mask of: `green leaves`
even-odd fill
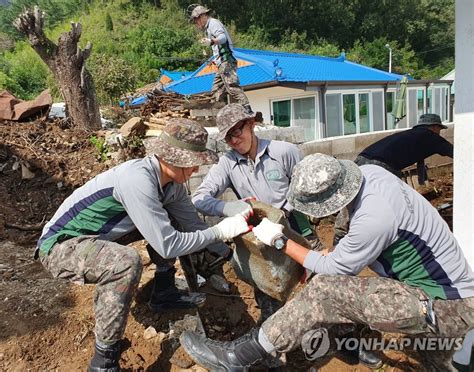
[[[344,50],[349,60],[388,71],[388,51],[384,44],[389,43],[392,49],[392,71],[403,74],[407,73],[416,78],[438,78],[454,67],[454,0],[334,0],[330,2],[318,0],[250,0],[232,1],[208,0],[204,3],[212,10],[212,14],[226,25],[237,47],[276,50],[336,57]],[[210,50],[202,47],[196,42],[202,35],[185,17],[185,8],[196,0],[92,0],[13,0],[10,7],[0,9],[0,48],[0,87],[8,87],[22,98],[32,98],[53,82],[46,68],[28,45],[20,41],[12,52],[11,40],[19,37],[10,22],[25,8],[37,3],[46,13],[47,35],[55,41],[61,33],[70,30],[69,21],[79,21],[83,27],[81,46],[92,41],[93,49],[88,64],[95,80],[99,98],[102,103],[115,103],[121,95],[138,87],[155,81],[161,69],[194,71],[207,57],[202,54]]]
[[[113,104],[118,101],[120,97],[126,93],[134,90],[137,86],[138,74],[133,65],[118,57],[105,54],[94,54],[88,62],[88,66],[90,69],[93,76],[97,94],[100,103],[105,104]]]
[[[94,135],[90,137],[90,141],[95,147],[97,151],[99,158],[99,160],[104,161],[108,160],[108,147],[106,142],[104,138],[98,137]]]

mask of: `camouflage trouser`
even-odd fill
[[[224,61],[218,67],[218,71],[215,76],[212,87],[212,93],[216,101],[225,101],[228,93],[231,97],[232,101],[244,105],[248,105],[249,103],[248,99],[240,85],[239,79],[237,73],[237,66],[236,62]]]
[[[121,339],[125,330],[126,325],[133,294],[137,287],[141,276],[142,264],[139,254],[132,248],[108,241],[100,240],[95,236],[84,236],[70,239],[54,245],[48,256],[40,258],[43,265],[55,278],[67,279],[76,284],[96,284],[94,296],[94,309],[96,321],[95,328],[96,339],[102,343],[111,344]]]
[[[374,330],[399,333],[415,336],[464,337],[471,326],[469,319],[472,319],[474,311],[474,297],[461,300],[435,300],[433,307],[437,319],[438,331],[436,335],[430,332],[425,316],[425,310],[421,301],[428,299],[424,291],[387,278],[373,277],[359,277],[340,275],[316,275],[299,294],[276,313],[263,323],[262,327],[265,334],[278,352],[287,352],[295,349],[300,345],[303,335],[308,331],[322,327],[328,329],[334,326],[357,325],[365,325]],[[443,353],[434,352],[422,362],[442,356],[447,369],[454,350]]]

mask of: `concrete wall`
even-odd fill
[[[396,128],[396,130],[376,132],[363,134],[328,138],[305,143],[299,145],[302,151],[304,156],[318,152],[336,156],[337,158],[353,160],[364,148],[386,136],[401,130]],[[259,137],[268,139],[281,140],[294,143],[301,143],[300,139],[302,135],[300,128],[281,128],[270,126],[261,128],[257,128],[256,132]],[[206,128],[210,133],[210,138],[207,147],[219,152],[220,157],[229,148],[222,142],[218,142],[212,139],[217,131],[217,128]],[[193,175],[190,181],[190,188],[192,193],[200,185],[207,174],[211,166],[201,166],[199,172]],[[434,155],[426,160],[426,164],[430,167],[435,167],[453,163],[451,158]],[[454,128],[454,124],[448,124],[448,129],[442,131],[441,135],[453,144]],[[222,196],[223,200],[234,200],[235,196],[230,189]],[[444,169],[451,169],[451,167],[447,167]]]
[[[300,145],[301,150],[305,156],[311,154],[319,152],[332,155],[338,158],[345,159],[354,160],[357,155],[364,149],[371,144],[387,136],[405,129],[395,129],[395,130],[375,132],[363,134],[328,138],[305,143]],[[452,163],[452,158],[434,155],[427,159],[426,164],[431,167]],[[454,138],[454,124],[447,124],[448,129],[442,131],[441,135],[453,144]]]

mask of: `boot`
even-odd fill
[[[358,355],[359,363],[360,363],[371,369],[376,369],[380,368],[383,364],[383,362],[376,354],[371,351],[368,351],[360,349],[358,351]]]
[[[167,271],[155,273],[152,293],[149,304],[152,310],[158,312],[174,309],[187,309],[196,307],[204,304],[206,297],[204,293],[197,293],[178,290],[175,284],[175,279],[174,277],[176,270],[173,268]]]
[[[197,363],[213,372],[216,371],[222,372],[226,371],[235,372],[248,371],[248,367],[269,355],[258,342],[258,329],[254,329],[249,333],[233,341],[223,342],[211,340],[192,332],[187,331],[182,333],[180,340],[182,346],[192,359]]]
[[[374,352],[366,350],[361,349],[361,348],[353,350],[349,350],[344,348],[338,351],[355,362],[357,359],[359,363],[365,366],[370,369],[376,369],[380,368],[383,364],[383,362]]]
[[[100,346],[96,343],[95,348],[95,353],[90,363],[88,368],[88,372],[119,372],[120,370],[119,364],[120,354],[120,342],[116,342],[116,343],[105,348]]]

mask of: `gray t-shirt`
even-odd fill
[[[229,249],[223,242],[218,241],[208,225],[201,221],[183,185],[171,182],[163,188],[160,183],[160,168],[158,160],[153,155],[142,159],[128,161],[96,176],[81,187],[65,200],[44,228],[38,246],[42,255],[46,254],[57,242],[73,237],[85,235],[99,235],[100,239],[114,241],[137,229],[153,248],[164,258],[176,257],[207,248],[223,256],[229,253]],[[171,225],[170,216],[178,222],[184,231],[178,231]]]
[[[455,238],[446,223],[425,198],[394,175],[379,166],[371,165],[360,166],[363,176],[363,185],[358,195],[349,206],[350,225],[348,234],[340,240],[333,252],[325,256],[318,252],[310,251],[304,262],[305,267],[317,273],[326,274],[334,274],[357,275],[364,267],[369,266],[381,276],[392,278],[414,286],[421,287],[431,298],[456,299],[474,296],[474,275]]]
[[[229,34],[228,34],[227,30],[222,23],[218,20],[214,18],[209,18],[208,22],[206,26],[206,34],[209,39],[218,39],[218,44],[212,45],[213,56],[215,57],[215,60],[218,65],[222,62],[219,53],[219,46],[228,43],[230,51],[233,52],[233,44]]]
[[[239,199],[250,197],[255,197],[260,201],[278,208],[282,208],[289,211],[293,209],[286,200],[290,181],[294,165],[301,160],[302,155],[297,145],[281,141],[272,141],[264,139],[258,139],[258,148],[255,163],[232,149],[220,158],[218,163],[212,167],[202,183],[194,193],[192,200],[197,209],[202,213],[206,215],[223,216],[224,201],[216,199],[229,188],[233,189]]]

